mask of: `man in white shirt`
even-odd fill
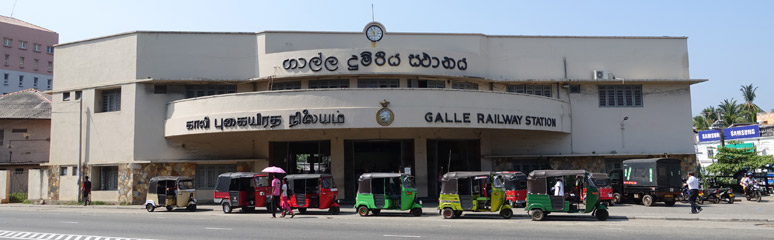
[[[702,211],[702,208],[696,204],[696,200],[698,196],[699,186],[699,182],[698,178],[695,177],[693,172],[689,172],[689,178],[688,178],[686,183],[690,192],[690,196],[689,200],[691,204],[691,212],[692,214],[696,214]]]
[[[561,177],[559,179],[558,177],[555,185],[554,188],[554,196],[564,196],[564,186]]]

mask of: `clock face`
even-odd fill
[[[390,109],[386,108],[381,108],[383,109],[378,110],[376,114],[376,117],[377,123],[383,126],[387,126],[391,124],[393,122],[394,118],[394,114]]]
[[[382,39],[383,35],[383,29],[377,25],[372,25],[368,27],[366,31],[366,35],[369,40],[373,42],[376,42]]]

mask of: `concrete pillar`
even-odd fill
[[[481,166],[481,170],[484,171],[489,171],[494,170],[494,164],[491,158],[483,158],[483,156],[487,156],[492,155],[491,142],[491,138],[488,132],[486,131],[485,131],[480,134],[480,141]]]
[[[415,170],[416,172],[411,174],[415,177],[415,183],[418,190],[419,197],[428,197],[428,190],[429,186],[428,179],[427,149],[427,142],[425,138],[414,138],[414,152]]]
[[[41,198],[42,186],[42,181],[41,170],[39,169],[29,169],[28,172],[28,191],[27,199],[30,200],[39,200],[43,198]]]
[[[334,180],[338,187],[338,198],[343,200],[346,193],[345,185],[345,149],[344,142],[343,138],[335,137],[330,140],[331,146],[331,173],[333,176]]]
[[[9,201],[10,180],[9,175],[7,170],[0,170],[0,203],[8,203]]]
[[[49,171],[46,169],[41,169],[41,179],[42,177],[41,186],[41,199],[49,199]]]

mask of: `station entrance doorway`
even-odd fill
[[[427,159],[428,193],[428,199],[438,199],[440,188],[440,180],[443,175],[448,172],[459,171],[481,171],[480,144],[480,140],[435,140],[427,139]]]
[[[284,142],[270,142],[270,165],[283,168],[287,174],[316,173],[330,173],[331,169],[330,152],[330,141],[323,141]]]
[[[336,183],[341,187],[345,187],[345,199],[348,201],[354,201],[357,188],[357,182],[360,175],[369,172],[385,172],[391,173],[405,172],[407,167],[414,174],[414,143],[412,138],[405,140],[345,140],[345,183]]]

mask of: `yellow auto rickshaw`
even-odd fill
[[[185,208],[189,211],[195,211],[197,202],[195,195],[196,192],[191,178],[183,176],[157,176],[150,179],[148,187],[148,191],[145,204],[145,207],[148,212],[153,212],[158,207],[165,207],[168,211],[172,211],[176,207],[181,208]]]

